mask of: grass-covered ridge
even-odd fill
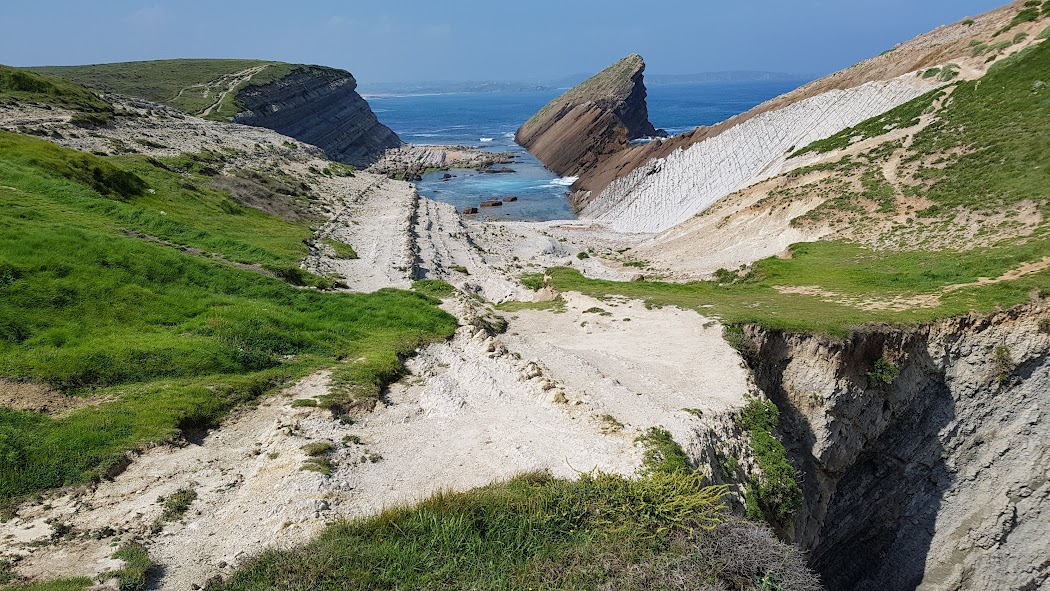
[[[0,409],[0,499],[10,500],[26,493],[94,479],[128,449],[177,436],[181,430],[213,426],[231,408],[316,369],[331,366],[345,398],[376,395],[380,385],[399,374],[401,358],[421,343],[449,336],[457,324],[427,296],[390,289],[367,295],[336,294],[296,288],[263,272],[262,267],[297,268],[311,229],[233,203],[224,192],[206,188],[196,176],[177,174],[144,159],[98,158],[23,136],[0,134],[0,378],[44,384],[66,395],[106,401],[59,416]],[[108,177],[136,179],[134,191],[106,191]],[[110,171],[96,189],[94,170]]]
[[[0,105],[8,103],[35,104],[68,109],[76,112],[77,121],[87,124],[103,123],[110,120],[114,114],[113,107],[94,93],[79,85],[57,77],[43,75],[24,69],[0,65]]]
[[[575,291],[600,298],[611,294],[641,299],[653,305],[673,305],[721,318],[726,323],[751,323],[771,328],[843,335],[853,327],[872,322],[911,324],[978,311],[987,312],[1029,301],[1033,292],[1050,295],[1050,271],[1044,270],[1010,281],[945,291],[945,287],[973,282],[982,277],[997,277],[1028,262],[1040,260],[1050,252],[1050,241],[1045,239],[1014,246],[954,252],[940,251],[876,251],[849,242],[819,242],[793,245],[791,259],[770,258],[757,262],[749,273],[734,282],[704,281],[669,283],[656,281],[622,282],[588,279],[572,268],[553,268],[548,271],[552,288],[563,291]],[[908,307],[906,300],[923,296],[937,298],[932,306],[920,301]],[[810,293],[816,287],[823,293]]]
[[[261,86],[283,78],[296,71],[306,71],[313,75],[331,78],[349,76],[347,72],[331,68],[283,63],[275,61],[244,59],[176,59],[77,66],[51,66],[33,68],[38,72],[63,78],[96,89],[164,104],[192,114],[200,114],[210,108],[208,118],[226,121],[240,110],[236,95],[247,86]],[[254,70],[249,80],[238,82],[237,73]],[[232,92],[221,96],[232,87]]]

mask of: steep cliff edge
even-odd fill
[[[380,123],[365,101],[356,91],[357,83],[351,73],[341,69],[258,60],[203,59],[177,59],[78,66],[42,67],[35,70],[107,92],[160,103],[206,119],[234,122],[271,129],[322,148],[330,158],[362,167],[372,164],[386,149],[400,147],[401,142],[394,132]]]
[[[643,77],[645,65],[641,56],[633,53],[555,99],[518,129],[514,140],[534,155],[551,170],[562,176],[583,176],[600,165],[605,157],[630,147],[630,140],[667,134],[654,128],[649,121]]]
[[[752,329],[750,362],[759,386],[781,410],[781,429],[804,491],[803,507],[785,533],[811,553],[812,563],[830,590],[877,589],[884,590],[1039,589],[1050,580],[1050,480],[1050,420],[1050,310],[1045,301],[989,315],[971,315],[910,329],[868,330],[841,340]]]
[[[356,92],[357,82],[349,72],[335,69],[303,66],[280,78],[265,84],[246,86],[237,93],[235,102],[244,109],[233,117],[233,122],[268,128],[320,147],[329,158],[362,167],[372,164],[388,149],[402,146],[402,142],[394,132],[380,123],[366,101]]]

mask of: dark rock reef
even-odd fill
[[[514,140],[534,155],[548,168],[559,175],[580,177],[573,190],[587,190],[585,178],[588,172],[598,167],[611,155],[629,148],[632,140],[647,137],[666,136],[665,132],[656,129],[649,121],[643,77],[645,65],[641,56],[632,54],[568,91],[547,105],[518,129]]]
[[[268,128],[321,148],[329,158],[364,168],[377,161],[387,149],[400,147],[403,143],[394,132],[380,123],[366,101],[356,92],[357,82],[350,73],[342,70],[310,66],[304,66],[277,80],[259,86],[247,86],[238,93],[235,101],[244,109],[233,118],[234,122]]]

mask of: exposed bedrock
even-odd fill
[[[661,232],[692,217],[719,199],[777,173],[792,151],[890,110],[931,90],[935,86],[914,75],[909,75],[886,82],[871,82],[846,90],[834,90],[751,118],[712,137],[648,162],[607,186],[598,196],[591,199],[581,213],[581,217],[602,223],[613,229],[628,232]]]
[[[804,504],[786,535],[810,552],[812,564],[830,590],[1038,590],[1050,580],[1050,450],[1050,307],[1045,302],[987,315],[972,315],[912,329],[868,330],[842,339],[752,330],[754,348],[749,358],[759,386],[781,408],[783,436],[805,492]]]
[[[368,104],[356,91],[357,82],[349,72],[325,68],[303,67],[285,77],[264,85],[246,87],[237,96],[237,101],[246,109],[234,117],[234,122],[268,128],[321,148],[330,159],[347,163],[363,168],[377,161],[387,149],[399,147],[403,144],[394,132],[380,123]]]
[[[616,63],[555,99],[518,129],[514,140],[534,155],[548,168],[559,175],[579,177],[598,166],[605,157],[629,147],[631,140],[667,134],[655,129],[649,120],[643,76],[645,65],[640,55],[633,54]]]

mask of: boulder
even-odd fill
[[[479,213],[479,209],[475,207],[465,207],[462,211],[463,214],[475,214]]]
[[[508,196],[503,198],[503,202],[508,203],[519,201],[517,196]]]

